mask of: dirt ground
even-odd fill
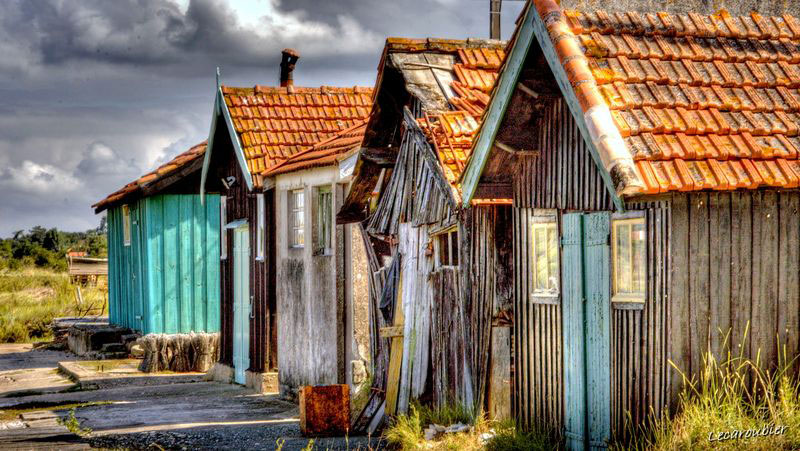
[[[75,361],[75,357],[64,352],[32,350],[31,345],[0,345],[0,449],[85,449],[90,447],[117,449],[263,449],[299,450],[308,447],[309,439],[301,436],[299,429],[298,407],[273,395],[261,395],[237,385],[208,382],[184,382],[175,378],[115,376],[109,372],[102,385],[90,384],[83,387],[57,371],[58,362]],[[379,447],[377,441],[362,437],[315,438],[313,449],[326,450],[366,449]],[[72,407],[77,424],[85,432],[76,436],[58,422],[58,418],[67,418]]]

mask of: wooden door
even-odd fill
[[[234,229],[234,244],[233,248],[234,268],[233,284],[234,298],[233,351],[234,377],[235,383],[246,384],[245,372],[249,367],[249,343],[251,306],[249,284],[249,229],[247,224]]]
[[[610,437],[610,312],[610,217],[607,212],[587,214],[576,213],[563,215],[562,244],[563,321],[564,365],[564,420],[567,449],[602,449],[607,447],[607,442]]]

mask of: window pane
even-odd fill
[[[449,234],[450,238],[450,243],[452,266],[458,266],[459,262],[459,258],[458,233],[454,231]]]
[[[532,283],[534,292],[543,295],[557,295],[559,288],[559,263],[558,258],[559,246],[557,226],[555,222],[541,222],[533,224],[532,229],[533,278]]]
[[[547,290],[554,293],[558,292],[558,282],[559,278],[558,271],[558,243],[557,232],[555,224],[548,224],[547,230],[548,236],[547,256],[548,264],[548,277]]]
[[[447,234],[441,234],[437,236],[439,259],[439,264],[443,266],[450,265],[450,260],[449,255]]]
[[[617,293],[630,293],[632,289],[630,281],[631,273],[630,225],[626,223],[622,223],[617,226],[617,248],[616,252],[617,258],[617,269],[616,273],[617,285]]]
[[[632,225],[632,235],[631,239],[632,245],[632,292],[645,294],[645,255],[646,251],[645,246],[645,227],[644,223],[637,223]]]

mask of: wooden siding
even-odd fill
[[[670,211],[668,202],[656,202],[649,204],[632,204],[627,207],[632,210],[644,210],[646,222],[647,264],[646,299],[642,307],[637,309],[628,308],[623,304],[612,304],[611,329],[611,419],[612,431],[619,433],[623,432],[627,416],[635,424],[640,424],[652,411],[659,412],[668,405],[668,389],[670,381],[669,350],[669,245]]]
[[[534,127],[539,131],[535,140],[529,147],[540,153],[534,157],[520,157],[519,170],[515,170],[514,183],[514,202],[516,207],[544,208],[575,210],[613,210],[613,202],[609,194],[576,124],[563,99],[558,98],[548,104]]]
[[[206,198],[205,205],[201,204],[199,195],[170,195],[148,196],[130,205],[131,219],[131,244],[125,247],[123,241],[122,207],[113,207],[108,214],[110,321],[146,333],[164,333],[215,332],[219,330],[219,269],[216,264],[219,253],[219,196],[211,195]]]
[[[531,209],[514,208],[514,328],[515,380],[514,413],[516,419],[525,428],[540,428],[560,430],[563,426],[562,331],[562,315],[560,301],[544,303],[532,302],[527,294],[531,292],[529,274],[532,262],[529,232],[533,213]]]
[[[757,355],[765,366],[774,367],[784,351],[777,346],[786,346],[786,354],[791,360],[798,352],[798,313],[800,309],[800,294],[798,290],[800,227],[798,216],[800,192],[764,190],[752,192],[672,194],[671,252],[672,268],[670,285],[672,314],[669,322],[671,351],[670,357],[680,369],[688,374],[697,373],[702,367],[702,354],[710,349],[719,358],[730,348],[731,353],[755,359]],[[681,389],[680,376],[671,367],[673,397]],[[730,337],[726,345],[724,338],[727,333]]]

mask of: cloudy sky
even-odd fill
[[[488,36],[488,0],[6,0],[1,0],[0,11],[0,237],[37,225],[68,230],[94,229],[99,222],[89,205],[207,137],[214,92],[214,69],[220,67],[224,84],[246,86],[277,83],[280,49],[293,46],[302,54],[294,75],[296,85],[372,85],[385,36],[463,38]],[[524,3],[516,1],[503,4],[503,38],[507,38]]]

